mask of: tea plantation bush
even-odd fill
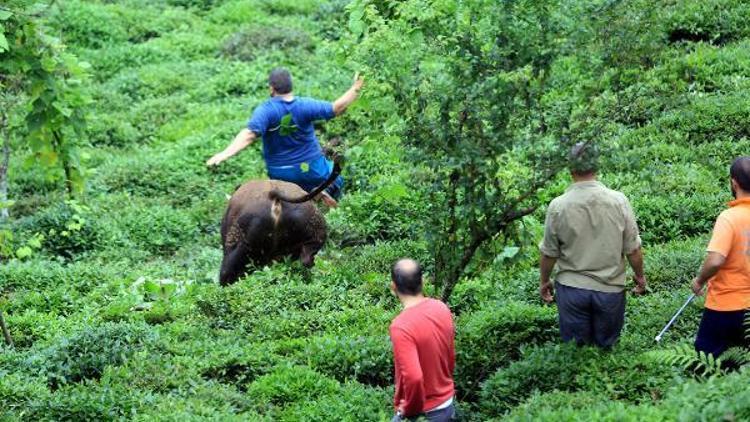
[[[72,127],[60,132],[79,148],[86,187],[80,196],[66,196],[63,167],[42,168],[23,105],[30,103],[33,91],[21,93],[10,79],[0,77],[1,118],[11,149],[8,169],[9,219],[0,218],[0,308],[15,347],[0,344],[0,420],[390,420],[394,373],[388,327],[401,305],[390,291],[390,266],[399,258],[412,257],[424,264],[426,294],[435,297],[440,267],[435,235],[453,235],[443,252],[452,252],[470,233],[461,228],[447,233],[434,217],[468,192],[488,200],[456,209],[466,221],[486,222],[477,210],[503,209],[527,187],[513,178],[532,174],[530,166],[547,161],[541,152],[561,141],[592,139],[602,150],[600,180],[630,197],[641,230],[650,292],[644,297],[627,296],[626,322],[619,343],[609,352],[560,344],[556,306],[542,305],[538,297],[538,248],[547,204],[570,184],[564,168],[527,200],[535,210],[480,246],[448,299],[456,326],[456,398],[465,420],[750,420],[747,368],[703,379],[677,364],[665,363],[678,347],[690,351],[702,310],[702,298],[690,305],[658,345],[652,339],[689,295],[689,285],[702,261],[715,218],[731,199],[727,168],[733,158],[750,150],[750,6],[742,0],[508,2],[474,0],[60,0],[28,11],[67,51],[88,63],[90,78],[80,88],[91,100],[80,138],[72,138]],[[267,178],[259,142],[221,165],[207,170],[205,163],[244,127],[253,109],[268,98],[267,71],[278,66],[288,67],[294,76],[295,94],[333,101],[348,87],[355,72],[364,72],[365,88],[347,113],[331,121],[315,123],[322,145],[344,158],[345,193],[336,209],[324,209],[330,238],[309,270],[287,259],[253,270],[234,285],[220,288],[220,224],[229,196],[243,181]],[[494,170],[480,192],[465,191],[452,200],[448,170]],[[448,137],[454,122],[463,115],[469,135],[488,140],[483,150],[459,149],[451,155],[449,144],[476,145]],[[6,26],[6,8],[28,7],[34,1],[14,0],[0,6],[0,35]],[[0,36],[0,70],[16,69]],[[548,18],[537,22],[535,10]]]
[[[31,358],[27,364],[32,370],[37,370],[46,377],[51,388],[56,389],[65,384],[74,383],[84,380],[96,380],[101,376],[104,369],[109,365],[118,365],[123,363],[138,351],[155,344],[158,336],[146,326],[126,324],[103,324],[96,327],[85,327],[66,338],[63,338],[41,350],[38,355]]]
[[[629,402],[649,402],[656,398],[660,398],[672,383],[676,381],[677,370],[634,354],[621,355],[603,353],[595,349],[556,345],[527,350],[521,359],[507,367],[499,370],[482,385],[480,404],[482,411],[488,415],[501,415],[537,392],[566,391],[597,392],[601,398]]]
[[[520,353],[519,346],[526,344],[540,344],[554,339],[556,335],[556,315],[553,309],[510,302],[494,306],[490,306],[462,318],[457,328],[456,355],[456,381],[462,392],[476,391],[478,384],[497,368],[517,359]]]

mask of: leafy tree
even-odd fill
[[[407,145],[413,149],[412,159],[430,182],[428,235],[434,252],[435,282],[442,290],[442,299],[448,300],[456,284],[474,264],[477,254],[491,243],[504,243],[514,232],[514,223],[536,209],[538,192],[552,181],[564,164],[563,153],[572,142],[590,135],[592,125],[584,101],[577,97],[565,98],[553,82],[555,61],[570,50],[564,31],[564,7],[556,0],[537,1],[447,0],[427,2],[419,0],[406,1],[381,15],[382,4],[365,0],[353,2],[349,26],[359,46],[355,61],[375,75],[374,91],[377,96],[390,95],[390,105],[371,99],[374,110],[388,116],[393,103],[403,123],[399,130]]]
[[[43,4],[27,0],[13,0],[0,7],[0,104],[0,130],[3,157],[0,166],[0,208],[7,217],[7,173],[11,148],[11,138],[23,137],[31,153],[26,165],[39,164],[45,168],[50,179],[55,180],[61,177],[58,169],[62,168],[62,176],[69,196],[82,192],[84,172],[80,161],[78,146],[83,134],[85,122],[84,109],[90,101],[82,87],[87,79],[88,64],[78,61],[74,55],[67,53],[60,40],[52,36],[44,25],[42,17],[49,7]],[[26,125],[10,125],[14,118],[24,121]]]

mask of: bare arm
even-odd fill
[[[237,135],[231,143],[222,151],[216,154],[208,160],[206,164],[209,166],[214,166],[219,164],[229,158],[235,155],[243,149],[252,144],[252,143],[256,138],[256,134],[245,127]]]
[[[726,257],[716,252],[709,252],[703,263],[700,273],[693,281],[692,290],[697,295],[702,295],[703,289],[708,280],[715,276],[718,271],[725,262],[726,261]]]
[[[543,254],[541,254],[540,261],[540,293],[542,300],[550,304],[553,300],[552,291],[553,293],[553,287],[550,280],[551,274],[555,265],[557,258],[550,257]]]
[[[639,246],[639,248],[630,253],[631,254],[626,255],[631,267],[633,268],[636,285],[632,292],[635,294],[644,294],[646,291],[646,285],[647,283],[644,271],[644,262],[642,250]]]
[[[352,86],[340,97],[334,101],[333,106],[334,115],[338,116],[345,112],[346,110],[358,97],[364,81],[357,73],[354,78],[354,82]]]

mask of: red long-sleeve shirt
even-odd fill
[[[453,374],[455,365],[455,355],[454,340],[455,332],[451,312],[445,304],[435,299],[427,299],[412,307],[404,309],[393,321],[390,327],[390,335],[393,346],[396,388],[394,398],[394,405],[397,409],[403,399],[403,416],[412,417],[435,408],[454,396]]]

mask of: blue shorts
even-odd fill
[[[307,192],[310,192],[327,180],[331,173],[333,168],[333,162],[322,156],[311,161],[287,166],[267,166],[267,172],[270,179],[280,180],[295,183]],[[341,196],[344,182],[343,178],[339,175],[333,183],[324,190],[332,197],[338,200]]]

